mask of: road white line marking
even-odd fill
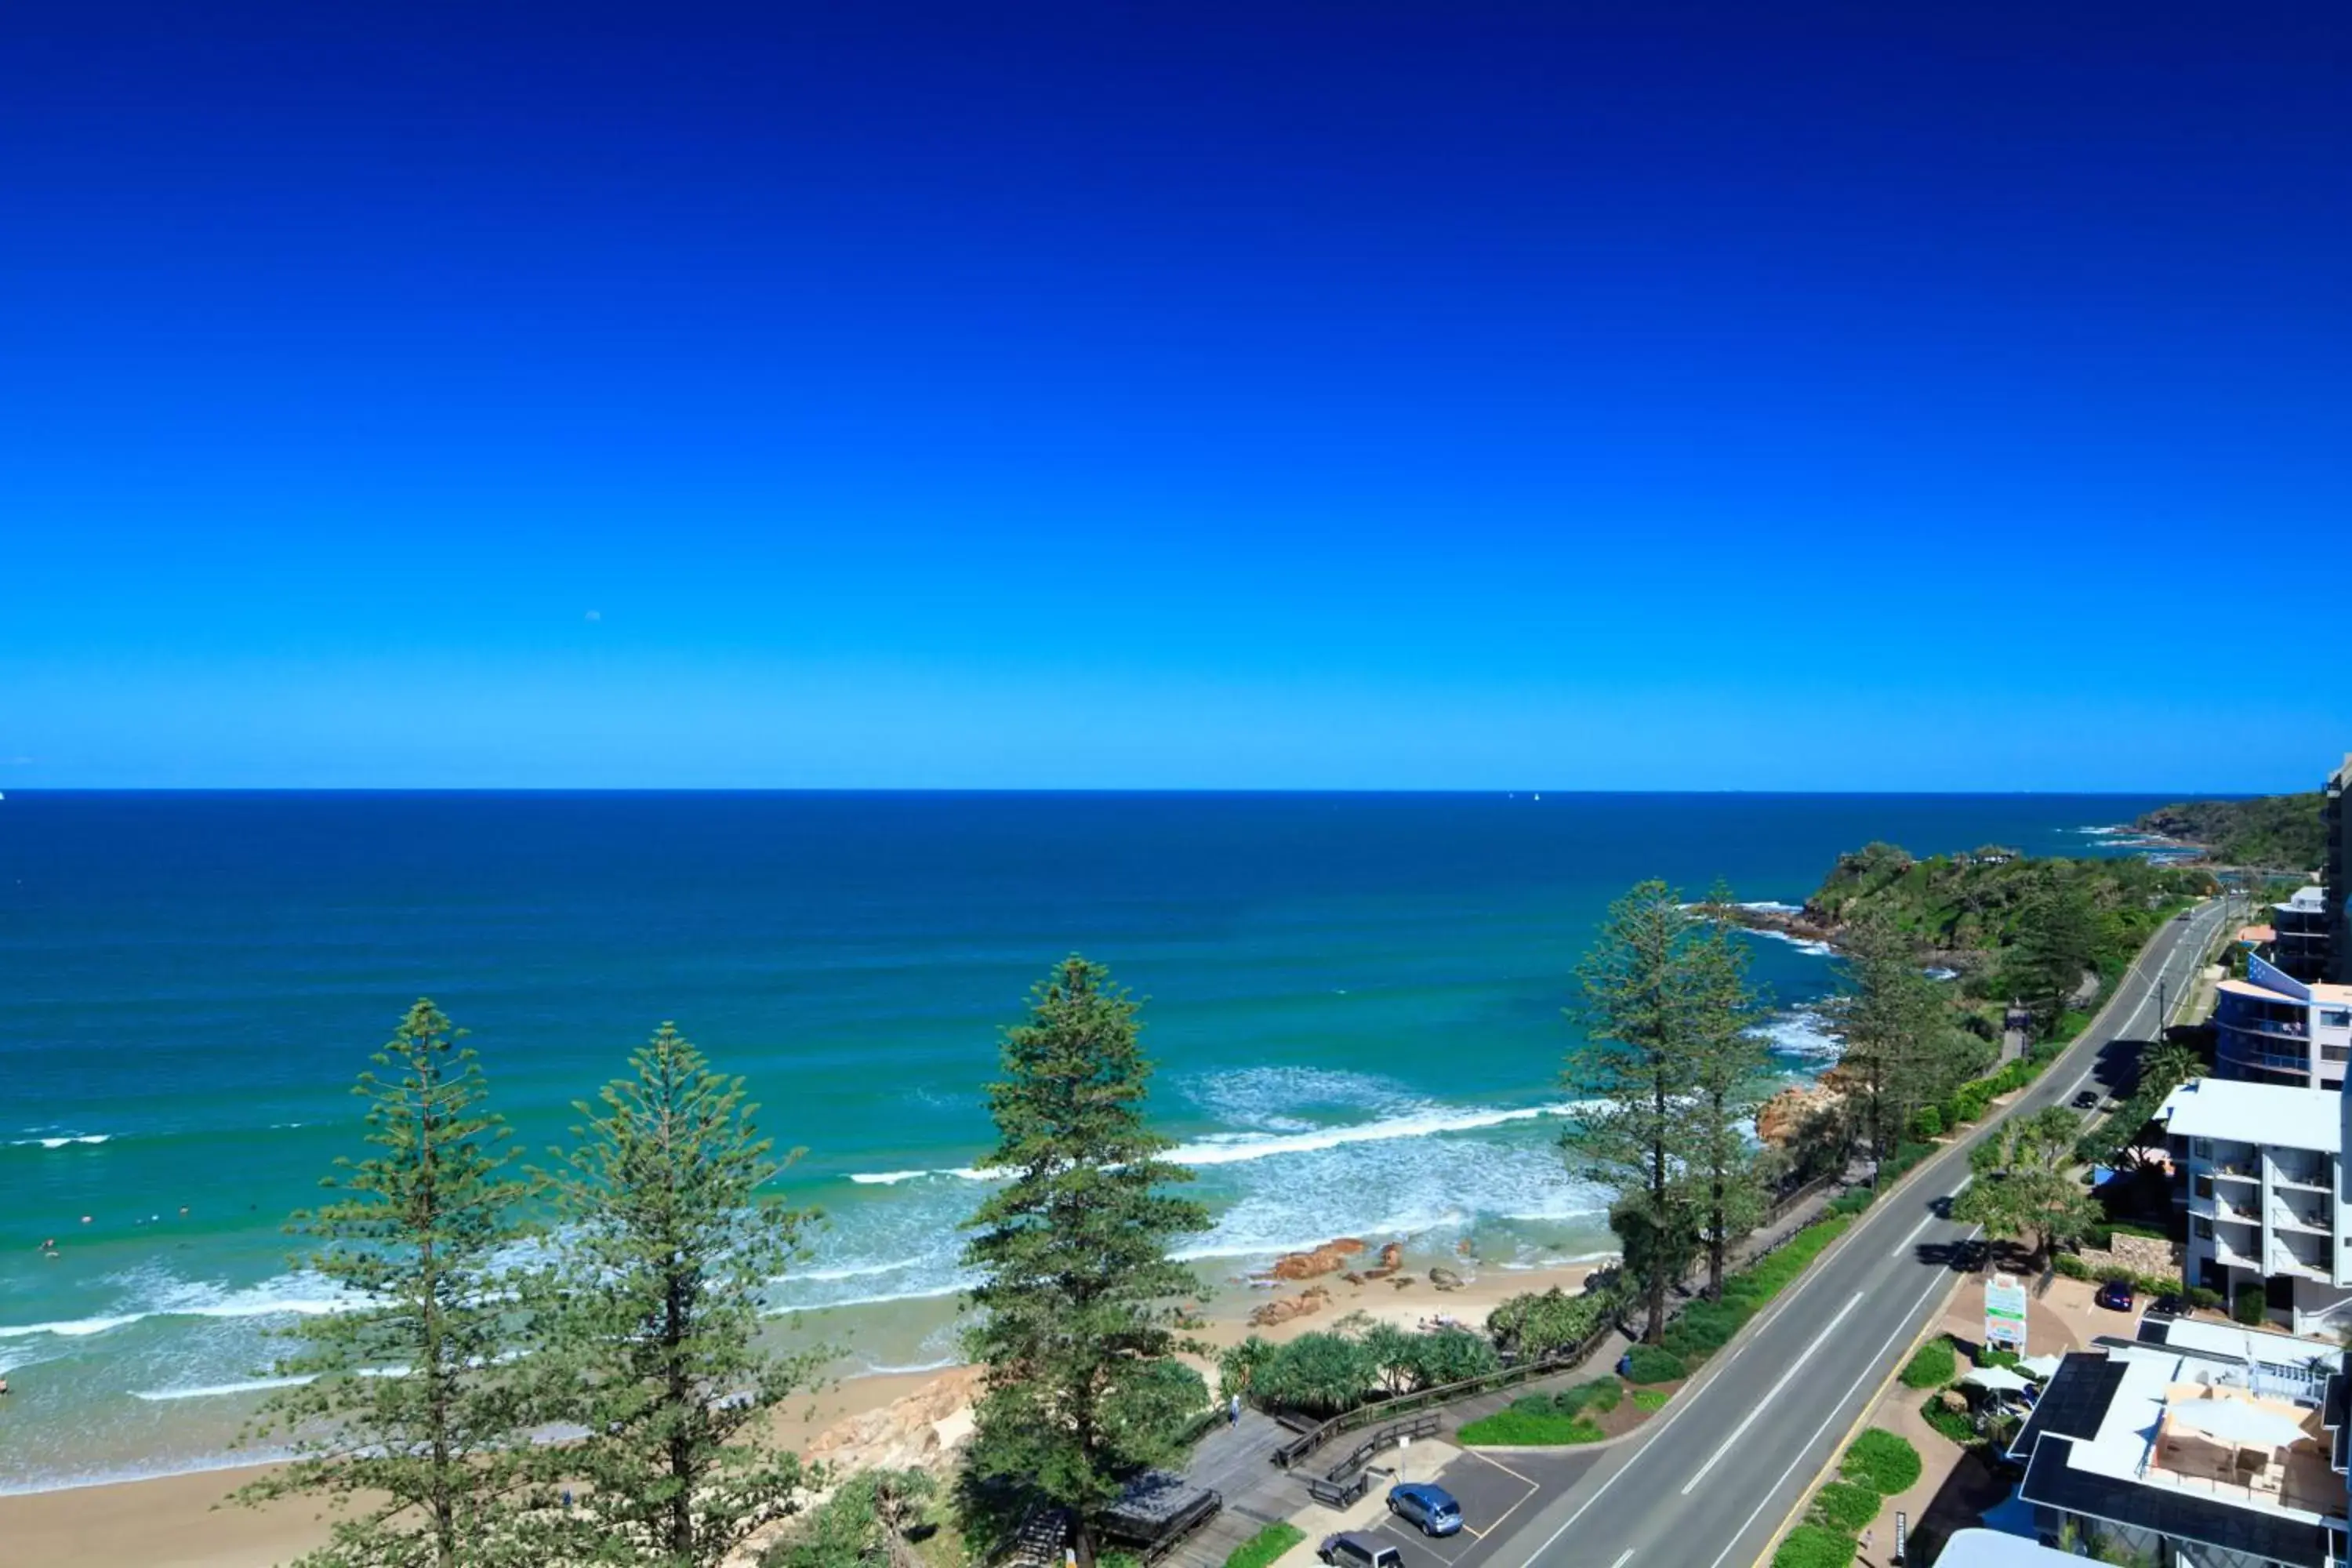
[[[1519,1481],[1524,1485],[1532,1488],[1538,1485],[1529,1478],[1495,1459],[1484,1452],[1475,1448],[1465,1450],[1487,1464]]]
[[[1864,1364],[1862,1372],[1834,1405],[1829,1414],[1799,1447],[1793,1458],[1707,1568],[1719,1568],[1801,1463],[1808,1453],[1872,1374],[1876,1363],[1903,1336],[1918,1332],[1910,1321],[1937,1289],[1953,1288],[1948,1277],[1931,1280],[1905,1318]],[[1973,1239],[1980,1227],[1972,1227],[1965,1239]]]
[[[1889,1256],[1899,1259],[1913,1242],[1928,1225],[1935,1222],[1937,1216],[1931,1213],[1923,1217],[1903,1239]]]
[[[1620,1468],[1610,1475],[1593,1493],[1525,1560],[1520,1568],[1529,1568],[1580,1520],[1622,1476],[1629,1472],[1643,1457],[1654,1449],[1665,1432],[1716,1384],[1712,1380],[1690,1399],[1678,1399],[1669,1404],[1667,1419],[1656,1424],[1655,1431]]]
[[[1831,1338],[1840,1324],[1864,1299],[1866,1292],[1858,1290],[1789,1366],[1779,1380],[1702,1466],[1680,1491],[1686,1498],[1755,1423],[1775,1402],[1812,1355]]]
[[[1618,1557],[1612,1564],[1611,1568],[1623,1568],[1634,1554],[1634,1550],[1629,1548]]]

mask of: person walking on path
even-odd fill
[[[1234,1391],[1229,1397],[1227,1412],[1229,1429],[1237,1427],[1242,1404],[1239,1393]]]

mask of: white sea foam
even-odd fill
[[[346,1310],[354,1303],[321,1277],[308,1271],[282,1276],[236,1289],[217,1283],[184,1280],[161,1270],[144,1269],[113,1278],[122,1295],[114,1310],[84,1318],[20,1325],[0,1325],[0,1340],[35,1337],[81,1338],[110,1332],[151,1319],[174,1317],[228,1320],[319,1315]]]
[[[302,1385],[314,1380],[309,1376],[286,1376],[251,1379],[224,1384],[133,1392],[133,1397],[145,1402],[161,1403],[217,1397]]]
[[[1828,942],[1800,937],[1791,933],[1771,929],[1749,928],[1748,934],[1786,942],[1802,952],[1818,956],[1833,956],[1835,951]]]
[[[68,1338],[81,1338],[107,1332],[141,1321],[149,1314],[134,1313],[126,1315],[99,1316],[25,1325],[0,1325],[0,1339],[15,1339],[43,1335]]]
[[[110,1142],[112,1135],[105,1133],[46,1135],[11,1140],[11,1146],[25,1147],[37,1146],[48,1150],[61,1149],[73,1145],[98,1145]]]
[[[1376,1121],[1338,1125],[1289,1133],[1224,1133],[1205,1135],[1178,1146],[1165,1156],[1170,1162],[1192,1167],[1219,1166],[1280,1156],[1321,1152],[1353,1144],[1477,1131],[1521,1121],[1571,1114],[1580,1107],[1577,1101],[1513,1109],[1484,1108],[1459,1110],[1432,1108]],[[849,1180],[857,1184],[894,1185],[929,1176],[949,1176],[969,1181],[1002,1180],[1002,1172],[968,1168],[851,1173]]]
[[[1735,907],[1756,911],[1791,914],[1801,912],[1802,906],[1777,900],[1744,900],[1737,903]]]
[[[1780,1016],[1760,1029],[1774,1050],[1809,1061],[1834,1061],[1843,1050],[1843,1042],[1827,1017],[1812,1009],[1799,1009]]]
[[[1943,966],[1931,966],[1921,971],[1925,977],[1937,981],[1950,981],[1959,978],[1959,971]]]

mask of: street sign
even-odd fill
[[[1989,1346],[2004,1345],[2022,1354],[2027,1347],[2027,1296],[2024,1283],[2014,1276],[1996,1274],[1985,1285],[1985,1343]]]

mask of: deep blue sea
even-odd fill
[[[1745,900],[1800,900],[1842,850],[1883,838],[1924,853],[2000,842],[2038,853],[2114,852],[2091,828],[2130,819],[2155,798],[1649,795],[17,794],[0,803],[0,1362],[16,1392],[0,1411],[0,1492],[216,1463],[272,1352],[268,1331],[335,1303],[325,1283],[289,1268],[280,1224],[360,1132],[349,1083],[413,998],[428,994],[473,1034],[500,1107],[541,1147],[659,1022],[673,1019],[722,1067],[747,1076],[778,1141],[808,1149],[783,1187],[829,1217],[780,1300],[830,1313],[854,1369],[913,1365],[950,1352],[959,1225],[983,1191],[971,1165],[991,1141],[981,1090],[1030,984],[1073,949],[1107,963],[1146,1002],[1154,1119],[1180,1141],[1218,1221],[1196,1251],[1207,1277],[1341,1233],[1472,1251],[1499,1268],[1598,1252],[1606,1194],[1570,1180],[1554,1149],[1572,969],[1612,897],[1654,875],[1697,894],[1720,877]],[[1791,1075],[1819,1068],[1831,1047],[1804,1010],[1833,983],[1832,960],[1790,942],[1758,940],[1754,970],[1783,1009],[1774,1035]]]

